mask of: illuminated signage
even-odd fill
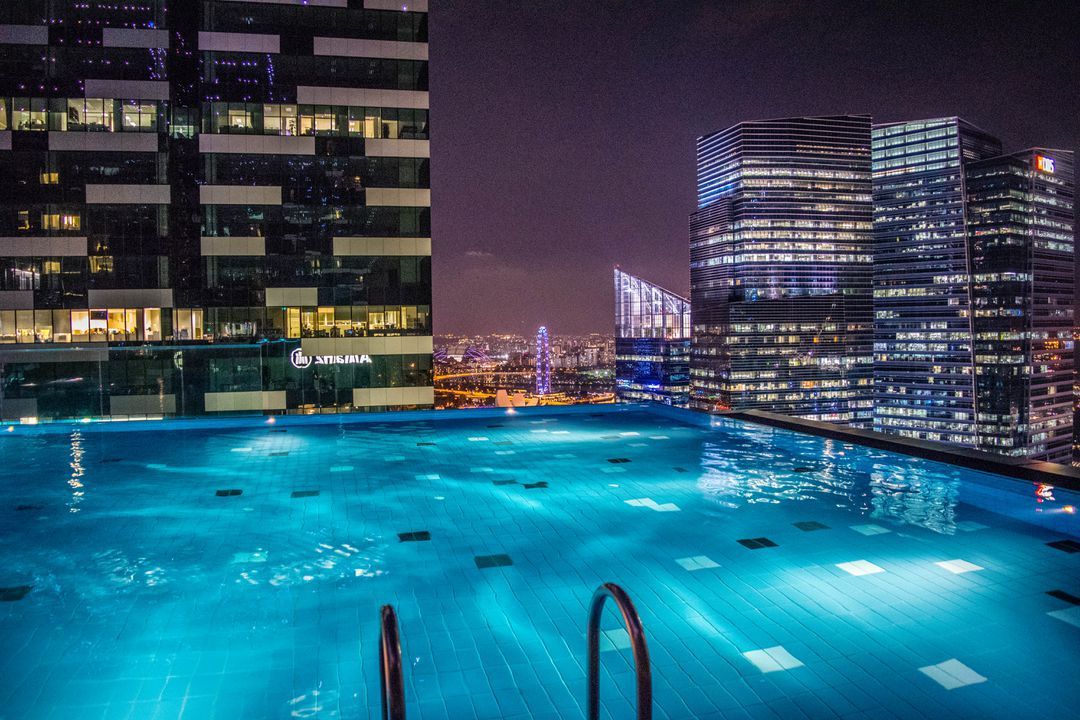
[[[1051,174],[1055,173],[1055,159],[1039,155],[1035,155],[1035,161],[1037,170]]]
[[[296,348],[290,354],[290,362],[296,369],[305,369],[313,365],[344,365],[369,364],[373,361],[369,355],[316,355],[310,356],[304,355],[301,348]]]

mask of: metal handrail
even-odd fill
[[[652,692],[651,671],[647,645],[643,628],[638,614],[630,598],[621,587],[613,583],[606,583],[597,588],[592,598],[588,626],[588,691],[587,720],[599,720],[599,666],[600,656],[599,643],[600,621],[606,598],[611,597],[618,606],[631,641],[635,665],[637,705],[636,720],[652,720]]]
[[[391,605],[384,605],[381,609],[381,623],[379,656],[382,720],[405,720],[404,686],[400,642],[396,613]]]

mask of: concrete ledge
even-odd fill
[[[87,238],[83,236],[17,237],[0,237],[0,257],[87,257]]]
[[[84,81],[85,97],[90,98],[98,98],[156,100],[169,101],[169,81],[144,80],[88,79]]]
[[[107,204],[111,205],[126,204],[151,204],[168,205],[171,201],[171,186],[155,184],[86,184],[86,204]]]
[[[364,9],[373,9],[397,11],[422,12],[428,12],[428,0],[364,0],[363,5]]]
[[[217,236],[213,237],[203,236],[201,240],[201,255],[206,256],[248,256],[253,257],[266,255],[265,237]]]
[[[205,408],[206,412],[256,412],[272,410],[284,410],[286,406],[286,391],[238,391],[236,392],[210,392],[204,394]]]
[[[48,45],[49,30],[47,25],[20,25],[2,24],[0,28],[0,43],[5,44],[40,45]]]
[[[176,394],[166,394],[154,395],[115,395],[110,397],[110,414],[115,416],[176,414]]]
[[[88,291],[88,307],[93,308],[173,308],[173,291],[170,287],[165,289],[151,288],[120,288],[116,289],[92,289]]]
[[[169,48],[169,34],[167,30],[155,29],[109,28],[102,28],[104,47],[138,48],[148,49],[163,48]]]
[[[380,188],[366,188],[365,193],[365,206],[399,207],[431,207],[430,189]]]
[[[332,87],[328,86],[297,86],[297,103],[302,104],[319,104],[399,108],[429,109],[429,91],[417,91],[390,89]]]
[[[398,257],[426,257],[431,255],[431,238],[406,238],[398,237],[390,238],[368,237],[333,237],[333,256]]]
[[[397,139],[369,138],[365,141],[365,157],[372,157],[430,158],[430,141],[418,139]]]
[[[1059,464],[1004,457],[980,451],[951,447],[933,442],[900,437],[867,430],[853,429],[838,425],[755,410],[719,413],[716,417],[726,417],[813,435],[846,441],[852,443],[1027,481],[1052,485],[1080,492],[1080,469]],[[680,412],[695,413],[689,410]]]
[[[422,61],[428,60],[428,43],[329,37],[315,36],[314,41],[314,56],[325,56],[400,59]]]
[[[353,404],[357,407],[365,407],[417,405],[434,405],[434,387],[427,386],[423,387],[362,388],[353,388]]]
[[[159,148],[158,133],[132,133],[76,132],[50,131],[48,135],[49,151],[119,152],[158,152]]]
[[[302,338],[301,347],[304,354],[309,356],[320,355],[347,355],[351,354],[376,356],[383,355],[430,355],[433,350],[433,336],[415,336],[368,337],[358,338]]]

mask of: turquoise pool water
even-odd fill
[[[393,602],[400,617],[410,718],[582,718],[585,699],[585,623],[591,591],[604,580],[620,583],[638,604],[652,655],[657,718],[1066,718],[1080,705],[1080,562],[1075,494],[809,436],[727,420],[710,428],[637,409],[547,414],[417,416],[347,424],[250,421],[220,428],[169,422],[120,433],[88,425],[0,433],[0,719],[11,720],[106,718],[378,718],[377,620],[380,604]],[[631,718],[633,665],[614,610],[607,610],[602,660],[604,717]]]

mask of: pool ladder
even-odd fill
[[[588,651],[588,677],[587,720],[599,720],[600,702],[600,680],[599,676],[600,654],[600,622],[606,600],[611,597],[620,612],[632,646],[636,678],[636,720],[652,720],[652,687],[650,661],[644,631],[637,611],[626,592],[615,583],[604,583],[593,593],[588,621],[587,641]],[[379,652],[381,708],[383,720],[405,720],[404,684],[400,642],[396,613],[390,604],[381,608],[381,622]]]

